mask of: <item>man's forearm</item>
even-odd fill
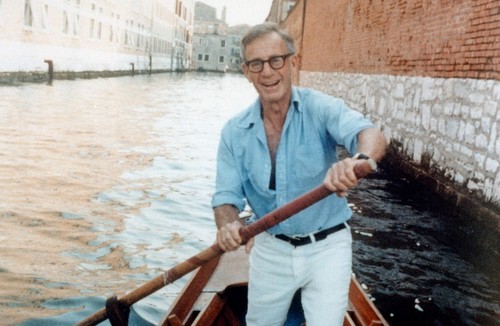
[[[214,210],[214,214],[217,227],[219,229],[223,226],[224,226],[235,221],[239,221],[239,211],[235,206],[231,205],[220,205],[222,206],[215,207]]]
[[[377,128],[370,128],[364,130],[359,133],[358,138],[358,152],[364,154],[368,156],[376,161],[380,161],[385,154],[387,146],[387,140],[383,133]]]

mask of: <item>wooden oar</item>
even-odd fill
[[[209,261],[218,257],[224,253],[216,242],[210,247],[191,257],[148,282],[117,300],[118,304],[118,309],[127,310],[131,305],[182,277],[192,271]],[[240,234],[244,243],[253,237],[310,206],[333,193],[323,185],[321,185],[281,207],[267,214],[257,221],[240,229]],[[354,172],[359,180],[371,172],[376,169],[376,163],[372,160],[361,160],[354,168]],[[82,326],[85,325],[96,325],[108,318],[106,308],[103,308],[76,325]]]

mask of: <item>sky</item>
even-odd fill
[[[273,0],[194,0],[197,1],[202,2],[217,9],[217,17],[221,19],[221,12],[223,7],[226,6],[226,21],[229,26],[244,24],[253,25],[264,22],[268,15]]]

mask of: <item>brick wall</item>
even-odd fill
[[[500,79],[500,0],[442,0],[438,1],[410,0],[346,0],[326,1],[308,0],[305,16],[302,69],[309,71],[333,71],[445,77],[492,79]]]
[[[304,1],[298,1],[292,11],[288,15],[286,22],[286,29],[289,34],[293,37],[296,49],[297,54],[301,57],[302,49],[303,45],[302,44],[302,33],[304,26]],[[293,75],[293,80],[295,84],[299,84],[299,74],[297,73]]]

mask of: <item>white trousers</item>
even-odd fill
[[[285,322],[292,298],[297,289],[302,288],[302,300],[307,326],[333,326],[342,325],[348,301],[348,292],[352,268],[352,243],[351,230],[347,228],[329,235],[326,239],[306,245],[296,247],[265,232],[257,236],[250,255],[248,306],[248,312],[246,318],[247,326],[282,326]]]

